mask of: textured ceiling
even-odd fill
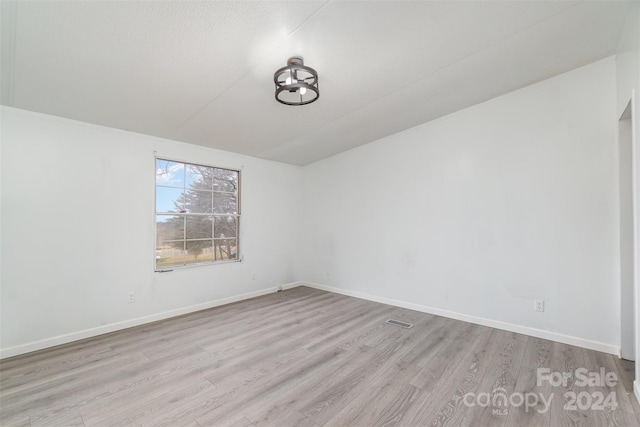
[[[289,163],[304,165],[614,54],[629,4],[624,1],[378,1],[255,1],[206,2],[198,1],[2,1],[1,102],[5,105]],[[303,55],[306,64],[318,70],[321,96],[316,103],[301,107],[283,106],[274,100],[273,72],[294,55]]]

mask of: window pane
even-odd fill
[[[238,248],[239,224],[239,189],[240,173],[236,171],[169,160],[156,159],[156,249],[155,254],[156,268],[161,269],[210,262],[239,259]]]
[[[212,225],[213,217],[207,216],[198,216],[186,215],[186,239],[202,239],[206,238],[211,239],[212,235]]]
[[[215,216],[214,235],[215,238],[222,238],[237,237],[237,217],[225,216]]]
[[[184,188],[184,163],[169,161],[168,160],[156,159],[156,185]]]
[[[237,259],[237,244],[236,239],[214,239],[214,260],[228,260]]]
[[[213,193],[210,191],[193,190],[189,190],[185,196],[185,208],[187,212],[192,213],[211,213],[212,209],[212,201]]]
[[[186,253],[187,253],[185,261],[186,264],[191,264],[203,262],[212,261],[212,240],[198,240],[194,241],[186,241]]]
[[[184,195],[182,189],[160,187],[156,187],[156,212],[180,212],[184,210]]]
[[[179,242],[174,242],[166,245],[156,250],[156,268],[163,268],[175,266],[179,266],[184,265],[185,261],[185,256],[186,252],[183,250],[184,244],[184,240]]]
[[[192,165],[188,164],[186,168],[186,187],[192,189],[197,189],[212,190],[212,182],[213,176],[212,171],[213,169],[209,167],[197,165]]]
[[[238,173],[239,172],[225,169],[213,168],[212,172],[213,182],[213,189],[216,191],[237,192],[238,188]]]
[[[184,240],[184,217],[176,215],[157,215],[156,220],[156,229],[157,245],[162,246],[166,241],[177,240]]]
[[[213,206],[215,214],[238,214],[238,209],[237,196],[233,194],[223,193],[214,193]]]

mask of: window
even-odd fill
[[[239,171],[161,159],[156,159],[156,270],[186,266],[238,260],[240,208],[239,201],[239,191],[240,175]]]

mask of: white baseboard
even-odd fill
[[[284,290],[300,286],[301,282],[294,282],[257,291],[242,294],[235,296],[220,299],[151,315],[88,329],[24,344],[4,349],[0,349],[0,359],[11,357],[80,340],[137,326],[203,310],[240,301],[276,292],[280,288]]]
[[[407,302],[368,294],[355,291],[351,291],[338,288],[310,282],[301,282],[300,285],[372,301],[445,317],[494,328],[563,343],[603,352],[619,356],[620,352],[619,346],[566,335],[530,327],[470,315],[437,308]]]
[[[640,404],[640,381],[638,380],[633,381],[634,395],[639,404]]]

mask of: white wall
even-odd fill
[[[640,278],[639,274],[640,266],[640,152],[640,89],[640,2],[632,2],[618,46],[616,60],[617,100],[616,118],[620,118],[627,104],[632,101],[633,116],[632,123],[636,126],[632,131],[633,135],[632,144],[635,179],[635,237],[635,278],[636,326],[635,330],[636,336],[636,379],[634,386],[636,396],[640,396],[640,345],[640,319],[638,315],[640,311]]]
[[[615,61],[609,58],[311,165],[304,169],[304,223],[309,251],[298,275],[306,280],[346,293],[396,303],[494,325],[507,322],[512,329],[613,352],[619,347],[619,299],[617,245],[617,206]],[[534,302],[538,298],[546,300],[545,313],[534,312]]]
[[[9,108],[1,108],[2,178],[2,217],[1,316],[0,342],[1,356],[6,356],[186,311],[209,304],[258,293],[293,280],[292,264],[300,222],[300,168],[152,137]],[[154,273],[154,150],[161,156],[225,167],[242,168],[242,251],[244,262],[177,270],[170,273]],[[136,303],[127,304],[128,291],[136,292]]]

